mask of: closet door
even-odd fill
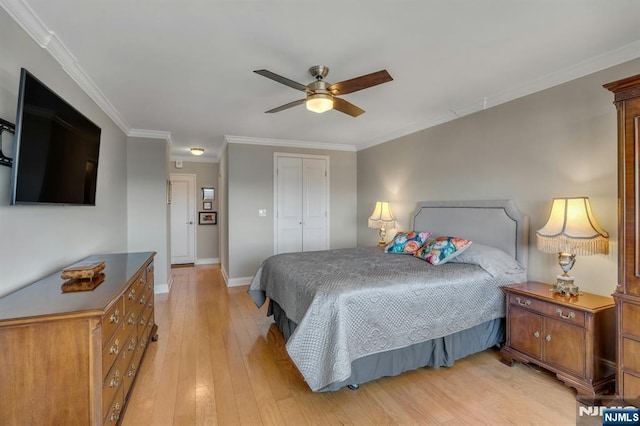
[[[279,157],[277,163],[276,177],[277,183],[277,232],[276,236],[277,240],[277,253],[300,252],[303,248],[302,244],[303,236],[302,227],[303,217],[302,182],[303,184],[302,171],[302,163],[300,158]]]
[[[282,253],[321,250],[328,249],[328,193],[327,158],[308,157],[302,156],[287,156],[283,154],[276,154],[275,188],[276,212],[275,253]]]
[[[327,179],[326,160],[322,159],[318,159],[302,158],[303,178],[303,207],[302,211],[303,215],[303,228],[302,251],[306,251],[327,250],[327,244]]]

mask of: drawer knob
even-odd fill
[[[132,313],[129,318],[128,323],[131,325],[135,324],[136,320],[136,316],[135,313]]]
[[[539,338],[540,336],[540,335],[539,331],[537,331],[533,334],[535,338]]]
[[[110,421],[115,422],[117,422],[119,419],[120,415],[119,410],[120,410],[120,406],[119,402],[115,402],[117,403],[114,405],[112,413],[110,417]]]
[[[118,338],[116,338],[113,345],[111,347],[109,351],[110,354],[115,354],[119,352],[119,347],[120,343]]]
[[[119,385],[120,379],[120,374],[119,370],[116,370],[112,379],[110,382],[110,387],[116,387]]]
[[[135,298],[135,289],[132,289],[128,295],[128,299],[130,300],[134,300]]]
[[[527,306],[531,304],[531,301],[528,299],[526,299],[523,303],[522,300],[519,298],[521,297],[516,297],[516,301],[519,305],[523,306]]]
[[[146,303],[146,299],[147,300],[145,295],[144,295],[140,298],[139,302],[142,306],[143,305]]]
[[[546,341],[549,342],[551,341],[551,335],[547,335],[545,338]]]
[[[564,318],[565,319],[570,319],[575,318],[575,313],[571,311],[569,311],[569,313],[565,315],[562,310],[563,309],[558,308],[557,310],[556,308],[556,313],[558,313],[560,317]]]
[[[118,309],[117,308],[111,316],[109,321],[111,322],[109,323],[113,323],[117,324],[119,321],[119,316],[120,314]]]

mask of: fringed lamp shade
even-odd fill
[[[558,277],[557,292],[574,294],[574,289],[570,291],[566,288],[573,288],[573,278],[567,274],[575,262],[575,255],[609,254],[609,234],[599,226],[593,215],[588,197],[574,197],[572,198],[554,198],[549,220],[541,229],[536,232],[536,245],[539,250],[550,253],[559,253],[558,262],[565,273]]]
[[[396,228],[397,224],[390,208],[389,202],[383,201],[378,201],[371,216],[368,218],[368,227],[373,228],[379,228],[380,242],[379,240],[378,245],[385,245],[386,228]]]

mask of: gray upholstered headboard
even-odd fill
[[[429,201],[419,203],[413,218],[413,230],[433,232],[434,236],[445,235],[465,238],[481,244],[501,249],[515,258],[526,268],[528,261],[529,223],[528,217],[521,212],[511,200],[484,200],[480,201]]]

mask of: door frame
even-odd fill
[[[273,225],[274,239],[273,253],[276,254],[278,245],[278,218],[277,214],[278,198],[277,194],[278,182],[278,158],[283,157],[319,159],[324,159],[326,162],[326,171],[327,175],[326,184],[326,234],[327,250],[330,246],[330,194],[330,156],[325,155],[302,154],[282,152],[274,152],[273,169]]]
[[[196,227],[198,223],[197,220],[198,213],[197,194],[196,184],[197,182],[197,177],[195,174],[179,173],[170,173],[170,183],[174,177],[186,178],[187,180],[191,181],[193,189],[192,192],[192,200],[193,200],[191,208],[193,213],[192,217],[193,225],[193,235],[191,247],[193,255],[193,262],[195,266],[198,258],[197,255],[197,229]],[[169,260],[169,264],[173,266],[172,259],[172,254],[170,249]],[[169,235],[171,235],[171,229],[169,229]],[[168,224],[171,225],[171,219]],[[171,248],[171,241],[169,247]],[[172,186],[173,189],[173,183]]]

